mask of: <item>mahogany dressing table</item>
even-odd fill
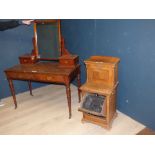
[[[15,110],[17,107],[17,102],[14,89],[13,80],[21,80],[28,81],[29,91],[30,89],[30,93],[32,96],[32,90],[31,81],[36,81],[40,82],[53,83],[64,84],[66,87],[66,92],[68,104],[69,114],[69,118],[71,118],[71,93],[70,84],[73,79],[77,78],[78,93],[79,103],[80,101],[80,66],[78,63],[79,59],[77,55],[71,55],[65,47],[64,40],[61,35],[60,30],[60,20],[35,20],[34,23],[34,35],[33,42],[34,48],[30,54],[26,54],[22,56],[19,57],[20,64],[14,66],[5,70],[5,73],[10,86],[11,94],[12,94],[15,106]]]

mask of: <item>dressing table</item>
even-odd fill
[[[64,84],[66,88],[66,92],[69,112],[69,118],[71,118],[71,93],[70,84],[75,77],[77,79],[78,93],[79,103],[80,101],[80,65],[78,64],[79,58],[77,55],[71,55],[67,49],[65,47],[64,40],[61,35],[60,28],[60,20],[35,20],[34,23],[34,38],[32,39],[34,48],[30,54],[25,54],[19,57],[19,62],[21,63],[5,70],[5,73],[10,87],[11,93],[12,94],[15,106],[15,110],[17,107],[17,102],[15,94],[15,88],[14,90],[13,80],[19,80],[28,81],[29,91],[30,89],[30,93],[32,96],[32,88],[31,83],[32,81],[50,83]]]

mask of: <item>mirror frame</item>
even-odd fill
[[[40,60],[58,60],[58,58],[40,58],[38,47],[37,42],[37,24],[41,24],[52,23],[57,23],[58,25],[58,31],[59,45],[60,56],[62,56],[62,50],[61,43],[61,39],[60,24],[60,20],[35,20],[34,23],[34,41],[33,39],[34,48],[33,52],[37,59]]]

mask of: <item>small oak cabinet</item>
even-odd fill
[[[118,81],[118,64],[120,60],[120,59],[116,57],[104,56],[93,56],[88,59],[84,61],[86,65],[87,75],[87,79],[85,84],[80,87],[80,88],[82,94],[82,98],[84,99],[88,93],[92,93],[101,95],[105,96],[104,109],[104,115],[102,116],[98,116],[88,112],[81,110],[80,106],[79,108],[79,112],[80,110],[83,114],[82,122],[86,122],[85,121],[93,123],[99,125],[108,129],[112,128],[111,127],[112,120],[117,116],[116,109],[116,100]]]

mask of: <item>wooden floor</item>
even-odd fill
[[[25,135],[55,135],[66,135],[70,134],[77,135],[119,135],[133,135],[137,133],[142,130],[145,126],[135,121],[129,117],[119,112],[118,111],[118,116],[114,121],[111,130],[107,130],[99,126],[89,123],[81,123],[82,114],[77,110],[79,106],[78,100],[77,89],[75,86],[71,85],[72,97],[72,118],[68,120],[68,111],[66,95],[65,91],[65,87],[62,85],[49,85],[44,87],[33,90],[33,96],[29,96],[29,92],[22,93],[17,95],[18,108],[15,111],[14,107],[12,97],[7,98],[1,101],[6,104],[0,107],[0,135],[16,135],[20,134]]]

